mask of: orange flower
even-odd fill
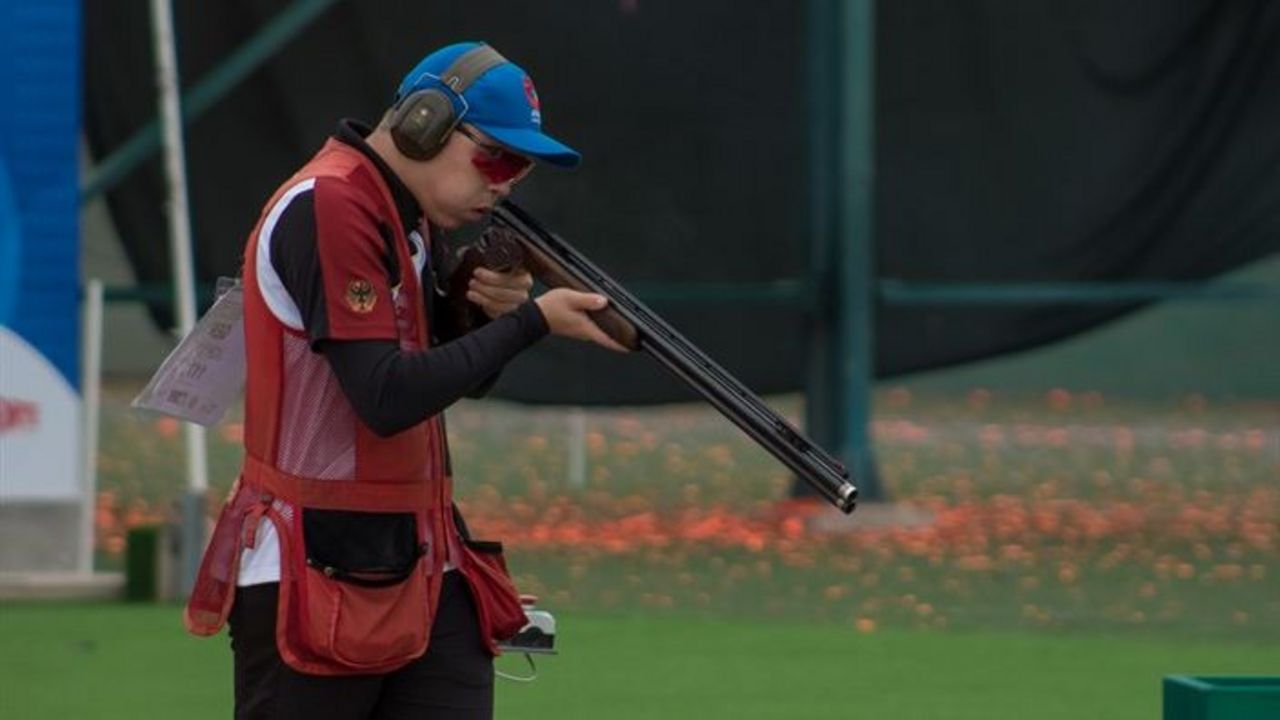
[[[157,434],[166,439],[171,439],[177,437],[181,425],[179,421],[171,417],[166,416],[157,419],[154,423],[153,426]]]
[[[1064,563],[1059,567],[1057,576],[1060,582],[1064,584],[1071,584],[1075,582],[1079,579],[1079,570],[1074,564],[1068,563]]]
[[[885,395],[887,404],[890,408],[900,410],[908,408],[912,401],[912,394],[909,388],[899,386],[890,389]]]
[[[957,563],[960,569],[972,572],[983,572],[991,570],[994,564],[989,556],[977,554],[964,556]]]
[[[990,404],[992,397],[990,389],[979,387],[971,390],[968,394],[966,400],[969,409],[973,411],[981,411],[986,409]]]
[[[1216,565],[1211,572],[1211,577],[1216,580],[1225,581],[1235,581],[1243,578],[1245,574],[1244,567],[1238,564],[1231,563]]]
[[[1071,393],[1067,390],[1062,388],[1053,388],[1046,395],[1046,401],[1051,410],[1058,411],[1064,411],[1070,409],[1072,401]]]
[[[244,427],[243,423],[235,422],[230,422],[222,425],[219,429],[219,433],[223,440],[229,443],[236,444],[243,442],[244,434]]]

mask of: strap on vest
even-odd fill
[[[435,507],[439,500],[429,490],[429,483],[425,480],[402,482],[351,480],[324,480],[287,474],[250,455],[245,454],[242,480],[246,486],[265,495],[262,499],[266,502],[275,497],[302,507],[321,509],[379,512],[417,512]]]

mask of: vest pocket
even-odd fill
[[[508,573],[501,543],[497,542],[473,540],[463,537],[463,547],[465,575],[476,602],[483,642],[492,655],[498,654],[497,644],[514,636],[528,622],[517,591]]]
[[[424,653],[429,636],[429,564],[422,561],[428,550],[415,513],[387,513],[302,509],[302,523],[305,566],[301,574],[303,605],[303,634],[314,655],[335,661],[353,672],[380,672],[413,659]]]

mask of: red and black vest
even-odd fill
[[[269,234],[287,194],[310,188],[315,194],[317,252],[323,276],[328,338],[339,340],[398,338],[403,351],[424,350],[430,343],[429,318],[409,244],[389,188],[372,162],[353,146],[333,140],[274,194],[247,243],[243,276],[247,376],[245,396],[245,456],[241,474],[219,518],[186,609],[186,628],[198,635],[214,635],[225,622],[233,602],[242,549],[254,546],[260,521],[267,517],[280,536],[280,599],[277,614],[277,643],[283,660],[301,672],[325,675],[389,672],[426,652],[446,561],[459,568],[472,587],[487,645],[496,653],[496,641],[513,635],[525,622],[519,599],[492,544],[463,541],[454,519],[443,426],[439,415],[390,437],[381,438],[360,422],[323,355],[314,352],[303,328],[271,310],[272,289],[260,287],[258,264],[271,261],[258,247],[265,228]]]

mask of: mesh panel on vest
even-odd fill
[[[286,473],[319,479],[352,480],[355,476],[357,420],[325,358],[321,354],[313,352],[307,339],[285,333],[283,337],[283,380],[281,417],[291,420],[282,424],[279,431],[277,467]]]

